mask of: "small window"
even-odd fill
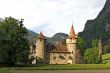
[[[67,49],[64,50],[67,51]]]
[[[73,50],[72,53],[73,55]]]
[[[72,58],[73,57],[69,56],[69,60],[72,60]]]
[[[68,63],[66,64],[70,64],[72,63]]]
[[[63,55],[66,56],[66,53]]]
[[[56,57],[56,56],[54,56],[53,58],[55,61]]]
[[[39,40],[42,41],[42,39]]]
[[[59,58],[63,59],[61,60],[67,59],[63,57],[65,56],[59,55]]]

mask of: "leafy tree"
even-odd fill
[[[86,49],[85,53],[84,54],[84,58],[86,63],[94,64],[94,63],[98,64],[96,63],[101,63],[102,61],[101,62],[102,55],[101,57],[102,53],[102,46],[101,37],[100,40],[96,39],[93,39],[91,43],[92,47],[93,48],[90,48]]]
[[[102,51],[103,53],[102,45],[102,41],[101,36],[98,42],[98,50],[100,63],[102,63]]]
[[[104,47],[103,52],[105,54],[110,53],[110,38],[106,43]]]
[[[109,45],[105,45],[104,48],[103,53],[105,54],[110,53],[110,46]]]
[[[98,39],[94,39],[93,41],[92,39],[92,45],[91,43],[92,47],[98,47],[98,42],[99,40]]]
[[[28,42],[26,38],[25,37],[27,34],[27,29],[23,26],[22,22],[23,24],[23,20],[20,21],[11,17],[7,17],[2,21],[0,23],[0,63],[16,64],[21,63],[26,63],[28,58]]]
[[[84,58],[86,63],[92,64],[96,64],[99,63],[98,50],[97,48],[90,48],[86,49],[86,50],[84,54]]]
[[[87,44],[86,43],[83,39],[84,38],[79,37],[77,41],[78,47],[80,50],[81,55],[83,56],[86,48],[87,48]]]

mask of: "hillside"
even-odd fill
[[[65,43],[65,39],[66,39],[68,35],[64,33],[56,33],[54,36],[46,40],[50,41],[48,42],[53,44],[58,43]]]
[[[37,37],[38,33],[36,33],[30,30],[28,30],[28,33],[27,38],[31,44],[33,42],[34,44]]]
[[[110,0],[107,0],[104,7],[97,17],[96,19],[92,20],[88,20],[85,25],[85,27],[83,31],[79,33],[79,36],[84,38],[84,39],[89,45],[90,46],[91,41],[94,39],[99,39],[99,37],[102,37],[104,44],[110,37],[110,33],[109,35],[110,31]]]
[[[48,43],[52,43],[53,44],[63,42],[65,42],[65,38],[66,39],[68,35],[64,33],[57,33],[52,37],[47,37],[45,36],[47,40]],[[30,30],[28,30],[28,36],[27,37],[30,43],[33,43],[31,42],[35,43],[36,41],[36,39],[38,35],[38,33],[36,33]]]

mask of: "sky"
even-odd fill
[[[38,33],[41,32],[43,32],[45,36],[51,37],[52,36],[56,33],[63,32],[68,34],[70,30],[72,23],[74,27],[76,33],[81,32],[84,28],[84,26],[87,20],[93,19],[96,18],[99,13],[103,7],[106,1],[107,0],[0,0],[0,17],[2,18],[10,16],[20,20],[22,18],[24,19],[24,23],[23,23],[26,28]]]

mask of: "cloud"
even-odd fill
[[[50,28],[50,23],[44,23],[46,24],[42,24],[36,27],[32,28],[34,31],[39,32],[37,33],[43,32],[44,36],[45,34],[48,35],[53,35],[53,31],[54,33],[55,31],[51,26]]]
[[[1,8],[0,17],[4,18],[3,17],[11,16],[17,18],[17,19],[24,18],[24,23],[27,28],[36,32],[44,31],[42,32],[44,32],[46,36],[51,36],[58,32],[63,32],[68,33],[73,21],[74,27],[76,32],[82,31],[84,27],[84,25],[88,19],[94,19],[98,14],[103,7],[105,3],[106,0],[0,0],[0,10]]]

